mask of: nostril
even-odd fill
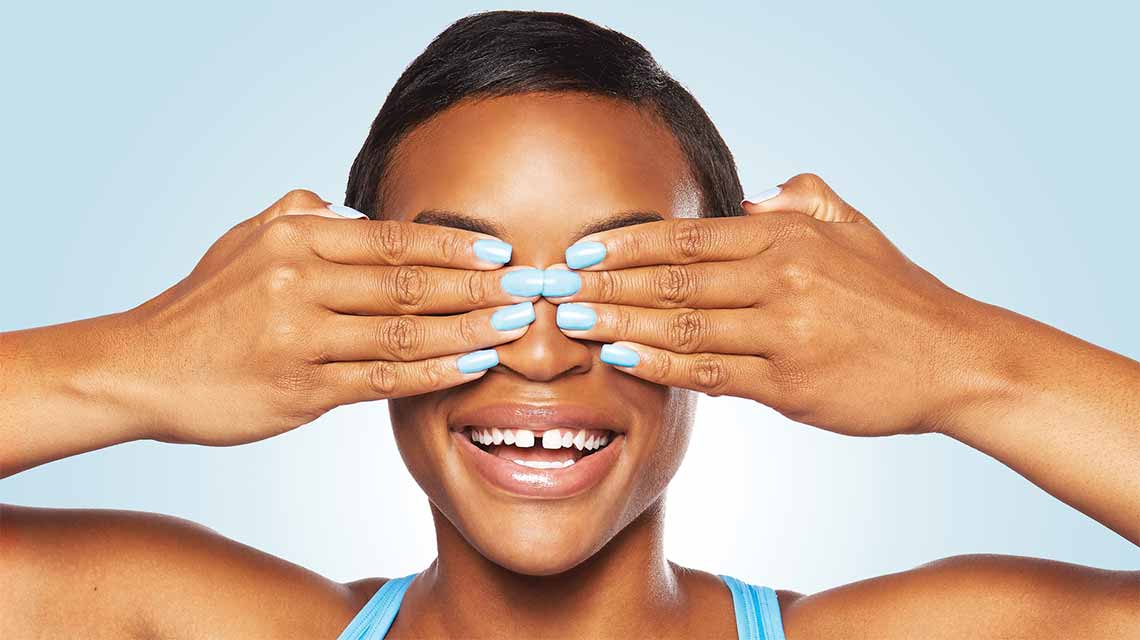
[[[538,381],[550,381],[562,375],[587,372],[592,367],[594,360],[590,347],[585,343],[568,338],[555,324],[556,305],[540,299],[534,303],[535,319],[528,332],[518,339],[497,347],[500,357],[500,365],[528,379]]]

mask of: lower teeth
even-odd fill
[[[529,461],[518,459],[513,460],[513,463],[531,468],[546,469],[551,469],[564,468],[573,465],[575,461],[572,459],[565,460],[564,462],[550,461]]]

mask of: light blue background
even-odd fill
[[[886,3],[864,8],[848,3],[624,4],[539,5],[571,11],[635,36],[702,101],[736,155],[747,191],[758,191],[801,171],[819,172],[847,199],[868,214],[914,260],[968,295],[1010,307],[1132,357],[1140,356],[1136,196],[1138,13],[1134,5],[1085,2],[1067,11],[1032,3]],[[347,170],[380,104],[402,68],[449,22],[484,6],[455,3],[213,3],[173,8],[147,3],[77,3],[72,7],[26,3],[7,9],[0,39],[3,214],[0,289],[0,329],[24,328],[122,310],[151,297],[184,276],[215,238],[292,187],[307,187],[334,201],[342,197]],[[688,460],[671,489],[669,553],[677,562],[806,592],[968,551],[1024,554],[1116,568],[1140,568],[1138,548],[1036,488],[1000,464],[953,441],[936,436],[857,440],[802,427],[746,401],[705,398]],[[0,482],[0,500],[27,504],[144,509],[187,517],[340,580],[414,572],[429,563],[434,547],[426,504],[395,453],[384,405],[376,403],[339,409],[308,427],[259,444],[226,449],[135,443],[56,462]]]

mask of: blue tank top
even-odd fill
[[[739,640],[785,640],[779,606],[776,593],[771,588],[752,585],[728,576],[719,575],[730,591],[732,596],[738,636]],[[398,612],[404,595],[416,574],[389,580],[375,593],[339,636],[338,640],[380,640],[385,637]]]

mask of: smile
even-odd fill
[[[451,435],[464,461],[477,475],[494,488],[512,495],[530,498],[561,499],[580,494],[597,485],[615,465],[627,436],[606,417],[591,409],[569,406],[497,405],[454,416],[450,426]]]
[[[488,429],[470,428],[467,431],[471,440],[483,451],[528,468],[547,469],[565,468],[571,466],[579,460],[602,449],[611,441],[612,432],[608,431],[580,429],[551,429],[537,434],[533,431],[525,429],[493,428]],[[536,441],[542,446],[536,448]]]

